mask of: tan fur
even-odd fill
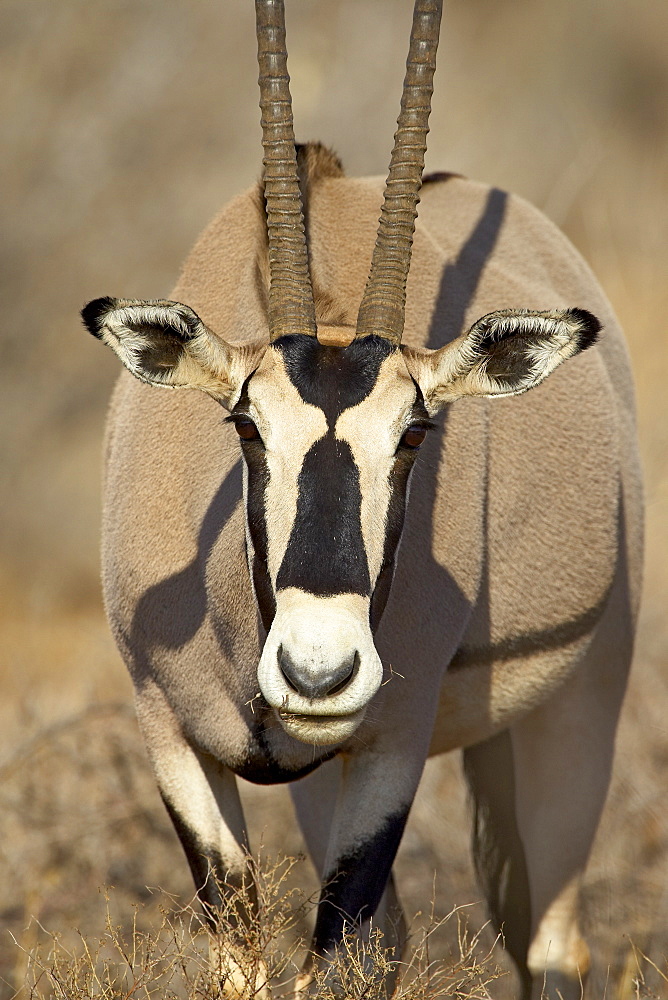
[[[451,343],[482,316],[499,309],[556,310],[575,306],[592,311],[604,325],[600,345],[569,361],[532,391],[513,399],[460,398],[447,406],[446,433],[432,432],[417,459],[393,589],[375,642],[382,661],[393,669],[348,744],[338,817],[331,830],[328,854],[334,859],[363,841],[366,818],[412,799],[426,755],[476,743],[510,726],[518,787],[518,823],[525,844],[532,905],[531,971],[541,983],[544,961],[566,998],[580,996],[573,982],[586,948],[577,928],[576,891],[607,788],[617,715],[627,673],[639,597],[642,538],[641,488],[627,353],[613,312],[585,263],[554,226],[524,201],[453,175],[424,188],[408,284],[404,344],[414,352]],[[140,715],[147,719],[159,700],[170,726],[143,726],[154,760],[169,727],[195,752],[233,767],[243,762],[262,646],[246,564],[238,444],[217,403],[199,391],[162,392],[121,374],[109,418],[103,553],[105,598],[114,633],[135,680]],[[266,339],[266,241],[256,188],[233,200],[201,235],[185,264],[172,297],[191,306],[210,330],[230,344]],[[383,188],[382,178],[345,179],[317,152],[309,160],[307,227],[320,339],[328,326],[353,329],[369,267]],[[278,732],[286,759],[296,767],[309,763],[310,747]],[[571,782],[588,756],[595,760],[582,793],[574,796]],[[553,823],[553,865],[548,876],[539,845]],[[562,862],[558,839],[578,830],[574,853]],[[245,837],[228,817],[224,841]],[[294,503],[294,486],[287,485],[275,505]],[[355,449],[355,427],[339,429]],[[591,727],[592,712],[602,717],[599,728]]]

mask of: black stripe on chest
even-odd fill
[[[304,401],[321,409],[326,416],[328,432],[310,448],[304,459],[298,481],[297,513],[276,582],[277,591],[293,586],[322,597],[343,593],[371,594],[371,584],[361,525],[361,496],[359,471],[349,445],[335,436],[336,421],[343,411],[362,402],[372,391],[377,381],[381,364],[395,348],[385,339],[374,337],[363,338],[344,348],[325,347],[311,337],[292,336],[282,338],[273,345],[281,350],[288,376]]]

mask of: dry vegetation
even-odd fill
[[[191,897],[189,874],[148,772],[132,713],[130,688],[103,622],[97,579],[100,449],[104,411],[117,366],[78,326],[77,310],[87,298],[106,293],[152,297],[167,294],[187,247],[218,206],[256,176],[260,162],[252,8],[248,0],[208,0],[200,3],[116,0],[6,0],[0,11],[0,120],[7,157],[2,189],[3,364],[0,373],[2,550],[0,554],[0,997],[207,996],[200,966],[204,933],[183,902]],[[633,9],[615,0],[450,0],[446,9],[428,166],[460,171],[525,194],[559,223],[591,262],[626,327],[635,368],[648,500],[647,586],[635,670],[620,735],[616,777],[587,878],[584,904],[596,955],[591,997],[618,1000],[639,996],[668,996],[668,817],[665,809],[668,739],[667,619],[663,597],[668,589],[668,428],[663,401],[667,377],[668,253],[668,5],[651,0],[634,0]],[[408,0],[290,0],[289,23],[298,132],[334,144],[351,173],[385,171],[410,16]],[[469,927],[481,930],[481,955],[493,945],[468,859],[465,802],[456,758],[429,764],[398,860],[399,887],[409,915],[423,909],[433,890],[436,914],[467,903]],[[269,856],[301,852],[283,790],[244,788],[255,845],[262,841]],[[130,948],[183,976],[132,992],[120,970],[96,983],[76,927],[102,964]],[[428,960],[459,956],[457,919],[433,927]],[[82,968],[80,985],[56,988],[46,971],[59,961],[65,982]],[[512,976],[484,986],[496,998],[512,995]],[[305,861],[295,878],[309,898],[316,884]],[[309,919],[298,907],[292,942],[305,935]],[[98,887],[112,885],[106,904]]]
[[[27,962],[23,995],[39,1000],[53,996],[100,1000],[107,998],[158,997],[167,1000],[215,1000],[227,978],[226,953],[220,937],[211,933],[204,924],[196,903],[182,906],[162,893],[159,919],[154,919],[149,931],[141,929],[137,907],[130,927],[115,923],[108,894],[104,930],[98,939],[80,934],[77,943],[68,944],[55,935],[30,951],[20,948]],[[236,986],[251,1000],[271,981],[273,997],[292,997],[304,950],[304,919],[315,907],[315,896],[309,899],[293,884],[298,861],[286,859],[254,866],[259,919],[243,932],[235,954],[242,975]],[[402,965],[402,980],[395,993],[395,1000],[434,1000],[448,997],[457,1000],[492,1000],[488,987],[504,975],[493,963],[491,953],[483,954],[478,934],[471,934],[465,914],[456,909],[439,921],[432,920],[411,934],[411,954]],[[346,934],[339,951],[326,968],[316,972],[313,996],[321,1000],[385,1000],[385,979],[394,967],[379,931],[373,929],[364,943],[351,933]],[[438,962],[431,957],[431,940],[436,930],[450,922],[456,930],[458,953]],[[231,917],[250,902],[243,891],[229,897],[221,916],[221,929],[228,925]]]

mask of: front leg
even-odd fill
[[[404,929],[391,877],[391,870],[425,760],[403,752],[388,753],[364,751],[344,759],[339,789],[324,867],[323,882],[310,956],[297,982],[297,996],[306,996],[316,968],[328,969],[341,943],[345,928],[356,930],[363,938],[368,933],[371,919],[375,917],[381,903],[396,912],[387,914],[387,924],[394,918]],[[395,941],[388,940],[387,945],[394,945],[396,961],[400,958],[403,944],[401,932]],[[393,992],[396,976],[385,985],[389,996]],[[332,964],[332,987],[336,989],[336,972]]]
[[[137,713],[160,792],[185,852],[206,919],[214,935],[210,949],[211,969],[220,976],[221,996],[229,1000],[240,1000],[250,995],[259,1000],[268,1000],[267,970],[258,954],[247,946],[248,930],[257,918],[255,885],[250,867],[246,827],[234,774],[226,767],[190,745],[184,737],[169,705],[159,688],[147,686],[137,697]]]

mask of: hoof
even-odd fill
[[[211,940],[209,950],[209,963],[214,976],[219,980],[221,997],[225,1000],[271,1000],[271,991],[269,986],[267,969],[264,963],[247,957],[241,952],[224,943]]]
[[[314,979],[313,975],[309,972],[303,972],[297,976],[295,983],[294,1000],[305,1000],[308,996],[308,990]]]

